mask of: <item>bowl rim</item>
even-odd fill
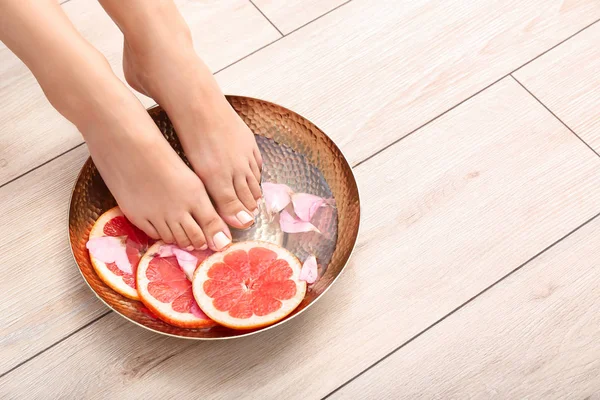
[[[224,95],[228,99],[247,99],[269,104],[273,105],[296,115],[309,122],[326,137],[342,156],[343,161],[347,164],[350,174],[357,190],[358,218],[357,232],[354,238],[350,251],[346,260],[337,275],[323,291],[301,310],[271,325],[238,335],[218,337],[194,337],[182,336],[157,330],[149,327],[132,319],[114,308],[103,298],[98,293],[90,284],[83,273],[73,251],[70,223],[71,219],[71,207],[76,187],[86,164],[93,163],[91,156],[88,157],[81,167],[71,190],[69,201],[69,210],[67,214],[67,228],[69,243],[69,250],[77,269],[83,280],[89,288],[100,301],[109,308],[109,311],[91,321],[92,323],[113,312],[132,323],[149,331],[159,334],[180,339],[203,341],[212,341],[240,339],[262,333],[280,326],[302,314],[311,307],[327,293],[345,271],[354,252],[361,233],[362,222],[361,213],[361,201],[360,188],[357,182],[352,165],[349,163],[348,159],[340,147],[321,129],[315,124],[303,116],[281,105],[265,100],[249,96],[235,95]],[[148,112],[157,108],[162,108],[156,103],[145,110]]]

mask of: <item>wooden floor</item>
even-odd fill
[[[352,163],[362,192],[363,221],[358,246],[347,270],[328,294],[308,312],[280,328],[242,340],[199,343],[163,337],[138,328],[103,306],[81,279],[69,251],[65,228],[70,189],[88,152],[77,130],[52,109],[27,69],[4,46],[0,46],[0,267],[0,399],[96,399],[179,398],[334,399],[593,398],[600,393],[600,13],[599,0],[488,0],[453,2],[438,0],[177,0],[193,31],[197,47],[227,93],[259,97],[289,107],[313,121],[337,142]],[[95,0],[68,0],[61,5],[84,36],[104,53],[121,77],[121,34]],[[153,100],[139,97],[147,107]]]

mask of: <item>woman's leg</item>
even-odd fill
[[[218,249],[228,245],[230,234],[228,228],[215,211],[200,179],[184,164],[170,147],[138,100],[114,74],[104,57],[80,36],[55,0],[0,0],[0,38],[32,71],[52,105],[78,128],[85,138],[94,161],[112,193],[128,218],[152,237],[160,237],[168,242],[175,241],[181,246],[193,245],[199,249],[207,242],[211,248]]]
[[[254,218],[250,215],[257,210],[256,200],[261,197],[260,182],[261,157],[253,134],[228,104],[210,71],[195,52],[189,29],[172,0],[99,0],[124,34],[124,71],[127,80],[135,89],[155,99],[166,111],[173,122],[186,154],[196,172],[206,187],[224,221],[235,228],[244,225]]]

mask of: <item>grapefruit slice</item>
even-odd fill
[[[103,262],[90,251],[90,259],[95,271],[102,281],[114,290],[122,295],[134,300],[139,300],[135,279],[135,272],[139,261],[146,251],[151,240],[145,233],[136,227],[126,218],[118,207],[114,207],[100,216],[93,226],[89,236],[90,241],[88,244],[95,239],[103,237],[114,237],[119,239],[125,249],[130,266],[128,270],[114,262]]]
[[[300,280],[301,263],[293,254],[281,247],[269,243],[257,242],[242,242],[231,245],[227,250],[214,254],[208,258],[196,269],[193,280],[193,294],[200,307],[211,319],[229,328],[245,330],[258,328],[270,325],[289,315],[303,300],[306,290],[306,282]]]
[[[216,325],[198,306],[192,294],[192,284],[186,276],[186,266],[182,266],[178,263],[178,259],[171,249],[172,245],[166,245],[163,241],[159,241],[150,247],[139,263],[137,270],[137,288],[141,300],[147,308],[161,320],[175,326],[185,328],[208,328]],[[187,252],[179,250],[197,258],[196,267],[211,254],[212,250],[194,250]]]

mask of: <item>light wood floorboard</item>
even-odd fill
[[[600,302],[600,217],[595,220],[468,305],[355,380],[335,394],[330,399],[450,399],[473,398],[523,399],[597,399],[600,392],[600,314],[597,307]]]

